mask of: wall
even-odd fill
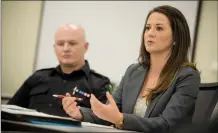
[[[35,60],[36,45],[38,37],[38,33],[41,14],[42,2],[40,1],[2,1],[2,58],[2,96],[12,96],[14,93],[21,85],[26,78],[30,76],[33,71],[34,60]]]
[[[65,23],[74,23],[82,25],[85,29],[88,43],[90,43],[88,51],[85,58],[88,59],[91,68],[104,75],[108,76],[114,84],[118,85],[128,66],[137,61],[138,58],[141,40],[141,36],[145,21],[146,16],[151,9],[158,6],[167,4],[178,8],[185,16],[189,25],[191,33],[191,37],[193,39],[198,1],[63,1],[45,1],[42,23],[42,28],[40,33],[40,37],[36,63],[36,69],[56,66],[58,63],[53,50],[54,38],[54,33],[57,27]]]
[[[199,30],[197,39],[196,48],[196,57],[195,61],[197,64],[197,66],[201,72],[201,82],[203,83],[214,82],[218,82],[218,62],[217,64],[218,58],[217,52],[218,46],[218,31],[217,33],[218,27],[218,1],[203,1],[202,10],[199,26]]]

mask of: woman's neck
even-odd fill
[[[157,75],[159,75],[162,70],[164,67],[169,57],[169,54],[168,53],[164,53],[162,54],[151,54],[150,57],[150,73]]]

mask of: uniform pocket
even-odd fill
[[[34,88],[30,91],[29,95],[30,97],[30,104],[37,104],[35,103],[47,104],[49,100],[50,101],[51,101],[51,97],[49,97],[48,92],[49,90],[50,89],[44,86],[38,86]]]

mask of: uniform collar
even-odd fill
[[[80,69],[76,71],[80,71],[84,72],[87,78],[89,77],[90,69],[89,64],[87,60],[85,60],[85,64],[83,65],[81,69]],[[65,73],[62,72],[60,65],[59,64],[56,68],[55,67],[51,73],[51,76],[57,74],[55,73],[61,74],[65,74]],[[77,72],[75,71],[70,74],[66,74],[66,75],[70,75],[68,76],[73,75],[74,72]]]
[[[85,65],[83,65],[83,67],[81,69],[86,75],[88,78],[90,73],[90,68],[89,64],[87,60],[85,60]]]

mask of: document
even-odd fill
[[[72,118],[68,117],[62,117],[48,114],[36,111],[36,110],[24,108],[19,106],[13,105],[1,105],[1,111],[13,114],[19,114],[23,115],[36,116],[43,117],[52,118],[65,119],[72,120]]]

